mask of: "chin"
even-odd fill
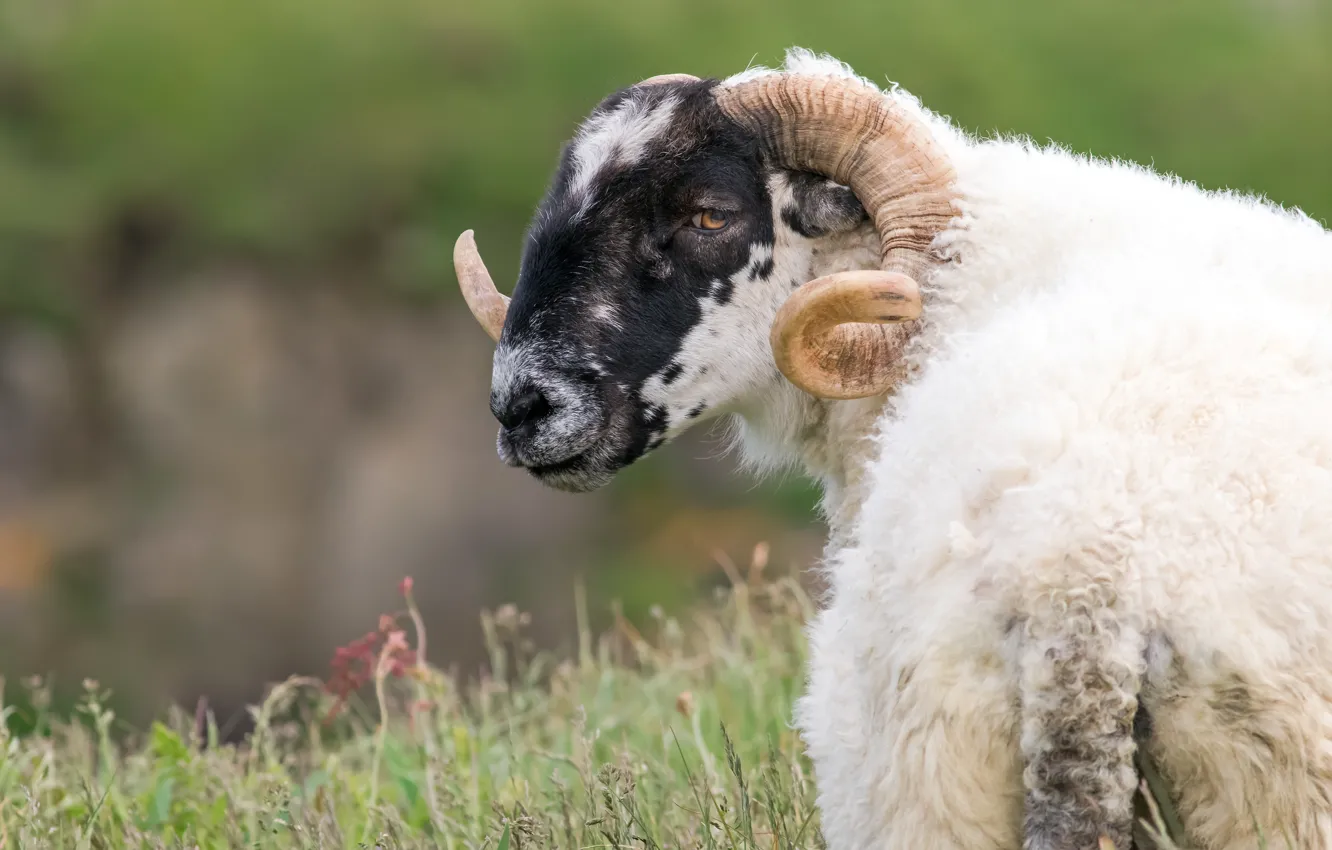
[[[597,490],[609,483],[614,478],[614,471],[583,468],[529,468],[529,473],[544,486],[564,492],[573,493],[585,493]]]
[[[523,466],[532,477],[546,487],[568,493],[588,493],[604,487],[624,468],[649,453],[652,449],[625,450],[632,441],[626,433],[612,433],[609,438],[603,437],[576,454],[563,460],[547,464],[529,462],[521,464],[512,459],[515,453],[500,440],[500,454],[510,465]]]
[[[529,474],[543,485],[559,491],[574,493],[584,493],[594,491],[608,484],[613,478],[617,470],[601,463],[586,454],[582,454],[562,462],[546,466],[536,466],[528,467]]]

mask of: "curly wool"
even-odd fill
[[[1126,847],[1133,785],[1131,725],[1140,707],[1152,717],[1151,754],[1171,784],[1190,841],[1197,847],[1230,850],[1259,846],[1252,826],[1298,847],[1332,847],[1332,383],[1332,235],[1307,217],[1251,197],[1209,192],[1131,164],[1100,161],[1014,139],[976,141],[921,109],[956,163],[961,215],[936,245],[950,260],[927,282],[925,320],[910,349],[914,378],[888,398],[819,403],[782,384],[745,421],[743,439],[756,456],[798,460],[825,482],[832,537],[826,560],[830,597],[811,627],[810,681],[796,717],[817,771],[825,833],[833,849],[1091,847],[1100,831]],[[845,66],[797,51],[787,63],[793,69],[849,74]]]

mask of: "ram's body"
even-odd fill
[[[501,455],[557,486],[588,490],[705,414],[735,413],[741,450],[756,466],[798,464],[823,483],[831,535],[825,563],[831,594],[811,628],[810,682],[797,713],[819,780],[824,830],[833,849],[1090,850],[1103,832],[1126,847],[1134,786],[1134,724],[1170,783],[1191,841],[1208,850],[1257,848],[1256,822],[1274,846],[1332,848],[1332,235],[1308,218],[1250,198],[1205,192],[1135,166],[1096,161],[1011,140],[971,140],[900,92],[887,93],[927,126],[954,170],[958,214],[932,245],[947,260],[924,277],[924,316],[898,354],[906,377],[889,392],[848,402],[813,397],[776,374],[766,332],[790,291],[817,274],[874,266],[883,230],[849,214],[845,198],[752,154],[752,142],[719,111],[704,82],[632,90],[611,99],[576,139],[541,213],[497,355],[492,405],[501,419]],[[678,253],[645,235],[717,185],[730,192],[742,227],[713,238],[685,230]],[[851,73],[840,64],[795,51],[783,71],[816,79]],[[681,207],[657,199],[660,186],[680,186]],[[717,91],[772,71],[754,70],[721,84]]]
[[[837,403],[848,427],[829,436],[841,446],[790,444],[790,452],[875,458],[862,475],[829,470],[830,513],[839,524],[826,568],[832,591],[812,630],[811,682],[798,716],[815,762],[827,835],[835,848],[1018,847],[1023,833],[1023,765],[1087,790],[1089,806],[1128,807],[1136,778],[1128,768],[1135,697],[1152,719],[1151,753],[1171,779],[1192,838],[1208,848],[1257,847],[1254,818],[1280,846],[1282,829],[1298,847],[1332,847],[1332,237],[1311,220],[1249,199],[1211,194],[1142,170],[1006,141],[968,142],[947,131],[965,215],[937,242],[954,260],[930,280],[925,323],[910,350],[917,375],[890,400]],[[855,448],[865,422],[875,449]]]

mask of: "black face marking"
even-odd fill
[[[535,386],[551,398],[544,418],[501,433],[501,454],[554,486],[572,490],[591,489],[666,440],[669,418],[661,400],[666,388],[697,387],[682,376],[707,374],[706,363],[682,349],[707,312],[735,306],[737,287],[768,285],[777,270],[775,229],[786,226],[809,237],[857,227],[867,217],[852,192],[815,175],[786,171],[769,162],[759,139],[726,116],[714,102],[715,80],[636,86],[613,94],[596,107],[561,156],[559,166],[528,230],[516,285],[497,352],[492,397],[495,409],[508,412],[521,388]],[[776,217],[770,187],[779,174],[792,186],[792,202]],[[692,225],[703,210],[726,225],[711,230]],[[679,406],[691,405],[688,420],[706,412],[695,396]],[[707,329],[709,341],[722,333],[715,324]],[[716,404],[726,403],[725,391],[711,395]]]
[[[728,277],[717,281],[712,291],[712,298],[719,304],[725,305],[729,302],[734,292],[734,288],[735,284],[733,279]]]
[[[639,420],[639,427],[631,432],[632,439],[623,456],[621,466],[626,466],[648,451],[662,445],[668,417],[665,408],[655,405],[647,405],[642,408],[642,414]]]
[[[771,277],[775,269],[775,259],[769,256],[767,259],[755,266],[751,273],[749,278],[750,282],[766,280]]]
[[[687,418],[691,419],[695,419],[703,413],[706,408],[706,403],[699,403],[687,413]]]
[[[600,402],[602,423],[594,453],[601,463],[597,484],[663,441],[668,422],[664,408],[649,406],[642,395],[649,381],[659,377],[663,386],[677,382],[686,365],[677,358],[685,338],[702,318],[705,303],[727,303],[733,292],[732,278],[745,269],[758,245],[770,250],[774,240],[772,205],[767,183],[772,170],[763,162],[758,142],[721,112],[711,95],[715,80],[639,87],[613,94],[593,111],[580,136],[565,148],[558,171],[530,227],[497,358],[507,351],[524,351],[523,368],[577,382],[583,394]],[[696,213],[704,209],[720,211],[728,225],[709,232],[689,225]],[[554,405],[553,420],[568,408]],[[494,392],[502,398],[508,390],[497,385]],[[562,480],[560,485],[576,489],[578,483]],[[517,386],[519,376],[501,377]]]

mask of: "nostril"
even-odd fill
[[[551,406],[547,398],[539,389],[531,388],[514,397],[504,409],[496,415],[500,422],[506,429],[512,430],[545,417],[551,412]]]

